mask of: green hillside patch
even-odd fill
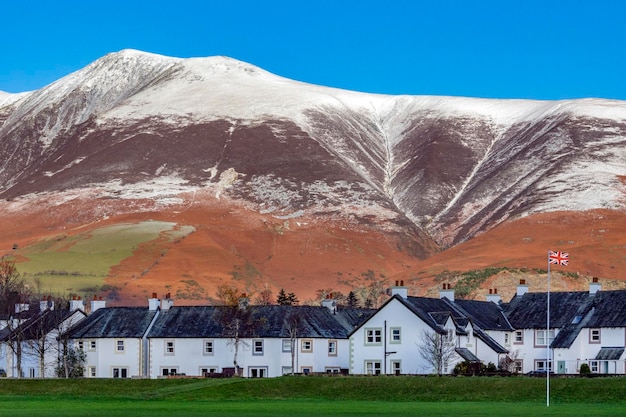
[[[168,240],[173,241],[182,237],[191,232],[193,227],[177,228],[174,222],[146,221],[133,224],[128,223],[109,226],[71,236],[63,235],[44,240],[23,250],[22,254],[29,261],[19,263],[18,268],[25,280],[42,291],[55,293],[78,292],[101,287],[111,268],[132,255],[141,244],[164,237]]]

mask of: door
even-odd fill
[[[557,373],[560,374],[566,374],[565,361],[558,361],[557,366]]]

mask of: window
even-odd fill
[[[128,378],[128,368],[118,367],[114,367],[116,368],[112,368],[112,377],[115,378]]]
[[[341,373],[341,368],[337,367],[325,367],[325,372],[328,374],[337,374]]]
[[[401,343],[401,329],[398,327],[394,327],[390,328],[390,343]]]
[[[590,369],[592,373],[598,373],[599,367],[599,361],[597,361],[593,360],[595,361],[590,361]]]
[[[263,378],[268,377],[267,367],[252,367],[250,368],[249,369],[249,377],[252,378]]]
[[[337,341],[335,340],[329,340],[328,343],[328,356],[337,356]]]
[[[390,364],[391,364],[391,370],[394,375],[400,375],[401,373],[401,361],[399,360],[392,360]]]
[[[288,375],[292,374],[292,367],[290,366],[283,366],[282,369],[282,375]]]
[[[88,376],[92,378],[95,378],[97,375],[96,371],[96,367],[92,366],[91,365],[88,369]]]
[[[523,360],[519,359],[515,359],[514,362],[514,372],[517,373],[522,373],[523,371]]]
[[[212,340],[204,340],[203,347],[203,355],[208,356],[210,356],[214,354],[214,341]]]
[[[121,353],[123,353],[125,349],[124,342],[124,340],[117,340],[116,343],[116,352]]]
[[[34,368],[29,368],[29,377],[31,378],[35,378],[36,376],[36,369]]]
[[[178,374],[178,368],[161,368],[161,372],[162,376],[174,376]]]
[[[257,355],[258,356],[263,355],[263,340],[261,339],[255,339],[253,342],[253,355]]]
[[[511,345],[510,344],[510,334],[508,333],[504,333],[504,342],[505,346]]]
[[[174,341],[172,340],[168,340],[166,341],[165,342],[165,355],[171,356],[174,355]]]
[[[365,361],[365,373],[368,375],[380,375],[381,371],[381,361],[375,360],[368,360],[370,361]]]
[[[370,345],[377,344],[381,344],[382,340],[382,330],[379,328],[371,328],[369,329],[365,329],[365,343]]]
[[[200,374],[201,376],[205,376],[208,374],[214,374],[218,372],[218,367],[214,366],[212,367],[201,367],[200,370]]]
[[[89,347],[88,350],[91,351],[96,351],[96,340],[91,340],[87,343],[89,343]]]
[[[600,334],[600,329],[590,329],[589,332],[589,342],[592,343],[601,343],[601,336],[600,338],[601,332]]]
[[[549,369],[549,372],[552,372],[552,363],[551,361],[541,360],[536,360],[535,363],[535,370],[540,371],[545,371]]]
[[[83,349],[84,351],[84,344],[83,340],[79,340],[77,343],[77,349],[82,351]]]
[[[301,373],[305,375],[308,375],[312,373],[312,367],[308,366],[305,366],[301,367]]]
[[[546,330],[544,329],[537,329],[535,332],[535,346],[545,346],[550,343],[554,340],[554,331],[552,328],[549,332],[549,340],[546,340]]]
[[[523,331],[521,330],[516,330],[514,334],[514,343],[517,344],[523,344],[524,342]]]
[[[291,352],[292,350],[292,340],[290,339],[282,339],[282,352]]]
[[[313,341],[309,339],[305,339],[301,341],[301,352],[306,353],[311,353],[313,350]]]

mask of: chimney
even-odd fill
[[[522,296],[527,293],[528,293],[528,286],[526,283],[525,279],[520,279],[519,285],[517,287],[517,291],[516,295],[521,297]]]
[[[404,299],[407,299],[408,293],[408,289],[404,286],[404,282],[405,281],[401,280],[399,281],[395,281],[395,286],[393,286],[390,290],[390,294],[393,298],[394,295],[398,295]]]
[[[156,293],[152,293],[152,297],[149,299],[148,300],[149,307],[149,311],[156,311],[160,304],[160,300],[157,298],[157,294]]]
[[[246,293],[242,293],[240,297],[239,296],[238,305],[239,309],[243,310],[247,308],[248,308],[250,300]]]
[[[599,291],[601,290],[601,285],[598,281],[598,278],[593,276],[592,283],[590,283],[589,293],[590,295],[594,295]]]
[[[164,311],[168,310],[173,306],[174,302],[174,301],[171,297],[170,293],[167,293],[165,297],[161,302],[161,310]]]
[[[441,299],[446,298],[451,301],[455,301],[454,289],[452,289],[450,284],[448,283],[444,283],[442,288],[439,293]]]
[[[16,303],[15,306],[15,313],[19,313],[27,311],[29,311],[30,305],[27,303]]]
[[[81,297],[73,296],[71,301],[70,299],[69,309],[71,313],[72,312],[78,310],[84,310],[84,303]]]
[[[94,297],[92,301],[91,302],[91,307],[90,312],[93,313],[98,310],[106,307],[106,301],[101,298],[103,297],[94,295]]]
[[[336,314],[337,305],[336,300],[335,300],[329,296],[326,299],[322,300],[322,301],[321,305],[329,310],[332,314]]]
[[[51,296],[47,296],[49,297],[44,297],[40,302],[40,312],[43,312],[48,309],[53,310],[54,310],[54,302],[51,298]]]
[[[501,298],[499,294],[497,292],[497,288],[493,288],[495,289],[489,289],[489,293],[486,298],[486,301],[496,303],[494,304],[498,304],[501,302]]]

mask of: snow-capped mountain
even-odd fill
[[[69,196],[89,192],[90,198],[151,199],[164,205],[202,189],[216,198],[243,202],[261,213],[289,220],[301,217],[351,217],[393,232],[410,233],[424,249],[421,255],[462,242],[511,218],[542,212],[624,208],[626,189],[626,102],[595,99],[555,101],[495,100],[450,97],[374,95],[305,84],[276,76],[252,65],[224,57],[180,59],[127,50],[108,55],[40,90],[21,94],[0,93],[0,197],[12,199],[52,192]]]

